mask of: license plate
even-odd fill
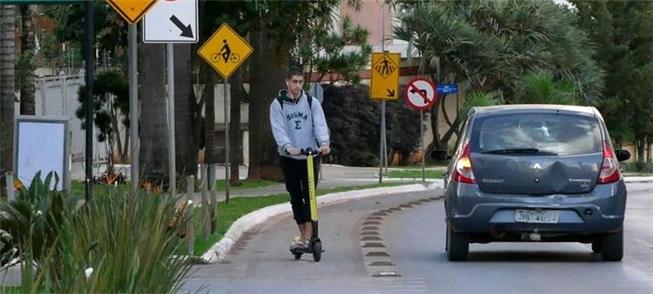
[[[559,211],[551,210],[535,210],[517,209],[515,213],[515,221],[525,223],[558,223],[559,219]]]

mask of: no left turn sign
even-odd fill
[[[406,101],[410,106],[416,110],[426,110],[430,108],[437,100],[437,93],[434,85],[430,80],[423,78],[415,78],[408,82],[405,89],[404,94]]]

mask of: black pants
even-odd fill
[[[294,218],[297,224],[302,224],[310,221],[310,202],[308,186],[307,161],[305,160],[298,160],[283,156],[280,157],[281,166],[284,176],[286,188],[290,195],[290,200],[293,212]],[[317,188],[317,177],[319,166],[319,155],[313,159],[313,172],[315,181],[315,185]]]

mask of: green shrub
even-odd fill
[[[31,246],[30,251],[36,263],[40,264],[47,248],[51,246],[56,236],[55,228],[61,223],[66,195],[50,188],[57,185],[58,177],[53,173],[49,173],[43,182],[39,171],[34,177],[29,187],[20,189],[14,201],[0,203],[0,229],[3,233],[1,250],[2,264],[4,264],[19,254],[27,247]],[[55,180],[54,185],[50,184]]]
[[[20,290],[24,293],[166,293],[178,291],[192,264],[189,260],[175,255],[179,247],[184,244],[177,234],[177,228],[184,227],[188,220],[179,216],[176,210],[177,199],[167,195],[157,195],[141,193],[134,196],[118,190],[95,194],[89,202],[48,189],[51,178],[50,174],[42,183],[37,176],[28,189],[22,190],[15,201],[3,204],[0,209],[0,229],[5,230],[1,239],[11,256],[19,256],[22,266]]]
[[[625,163],[623,164],[623,168],[624,172],[639,173],[653,173],[653,163],[649,162],[645,162],[635,161],[636,162],[629,163]]]

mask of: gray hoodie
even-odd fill
[[[285,151],[289,147],[294,147],[300,149],[311,148],[316,151],[318,146],[330,144],[329,133],[323,110],[320,103],[317,99],[313,98],[310,107],[306,95],[303,90],[300,98],[294,101],[287,97],[287,90],[280,90],[279,96],[283,102],[283,110],[277,98],[275,98],[270,105],[270,122],[273,135],[278,147],[277,149],[280,155],[290,157],[296,159],[306,159],[305,155],[291,156]]]

